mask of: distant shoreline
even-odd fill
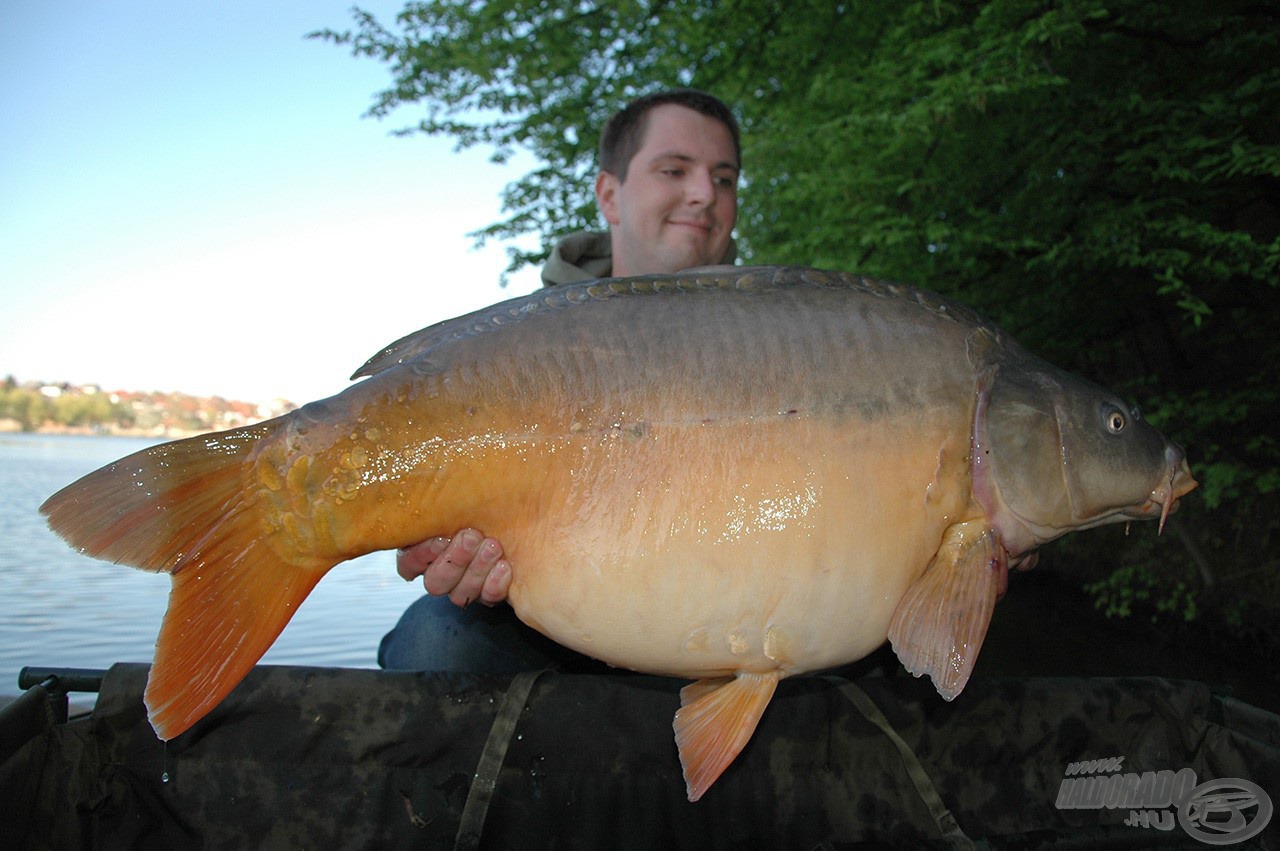
[[[11,419],[0,419],[0,436],[18,434],[65,436],[147,438],[163,440],[181,439],[210,433],[216,429],[193,430],[174,428],[165,428],[139,429],[135,428],[47,425],[31,430],[22,428],[21,424]]]
[[[173,439],[248,426],[288,412],[297,406],[282,398],[260,403],[231,400],[221,397],[202,397],[176,392],[103,391],[98,385],[75,385],[68,383],[21,382],[9,375],[0,386],[0,433],[24,433],[99,436],[109,435],[161,439]]]

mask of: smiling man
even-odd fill
[[[631,102],[608,121],[601,136],[595,194],[610,231],[573,233],[556,245],[541,275],[546,286],[600,277],[663,274],[701,266],[733,263],[737,252],[731,236],[736,220],[741,151],[738,124],[727,106],[712,95],[690,88],[654,93]],[[449,538],[434,538],[399,552],[396,569],[406,581],[421,577],[429,595],[413,604],[382,642],[377,659],[384,668],[505,673],[565,661],[577,656],[520,623],[509,609],[465,608],[475,600],[490,606],[506,599],[512,568],[502,557],[501,543],[468,528]]]
[[[737,252],[730,236],[736,220],[738,175],[741,161],[738,124],[726,106],[711,95],[689,88],[656,93],[634,101],[611,118],[602,132],[598,156],[600,170],[595,182],[596,201],[610,227],[607,233],[585,232],[572,234],[556,245],[542,273],[547,286],[600,277],[669,273],[692,267],[734,262]]]
[[[620,150],[613,163],[603,159],[595,188],[600,209],[610,226],[613,249],[613,275],[620,276],[676,272],[683,269],[719,263],[727,251],[736,217],[739,158],[735,134],[721,121],[676,103],[664,103],[644,112],[639,134],[643,144],[632,152],[625,143],[615,147]]]

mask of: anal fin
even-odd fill
[[[674,720],[675,737],[687,786],[688,800],[697,801],[732,762],[750,739],[782,676],[777,671],[766,673],[739,672],[733,677],[700,680],[681,690],[682,705]]]
[[[996,533],[982,520],[949,526],[937,553],[925,571],[907,590],[897,607],[890,624],[888,637],[898,657],[909,672],[916,676],[929,675],[943,698],[951,701],[962,691],[970,676],[989,625],[996,600],[1002,591],[1007,577],[1007,555]]]

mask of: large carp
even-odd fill
[[[799,268],[722,268],[671,276],[609,280],[545,290],[427,328],[388,347],[356,374],[371,376],[337,395],[261,424],[151,447],[90,474],[51,497],[42,508],[54,530],[89,555],[171,574],[172,588],[145,697],[153,727],[166,740],[183,732],[226,696],[263,654],[319,579],[340,561],[475,525],[503,542],[514,568],[509,600],[520,618],[562,644],[617,666],[699,680],[684,690],[674,729],[692,801],[702,794],[748,741],[780,678],[858,660],[889,639],[908,670],[929,675],[947,700],[964,688],[1010,565],[1024,564],[1035,547],[1076,528],[1167,515],[1195,484],[1181,452],[1116,396],[1040,361],[970,310],[928,292],[859,277]]]

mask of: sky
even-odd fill
[[[419,328],[533,290],[538,271],[526,268],[503,290],[497,282],[507,262],[503,242],[478,250],[468,234],[501,218],[500,190],[533,164],[526,154],[501,167],[481,148],[458,153],[450,138],[390,135],[418,119],[411,106],[382,121],[361,116],[391,79],[388,66],[304,35],[319,28],[353,29],[350,0],[221,0],[217,3],[176,3],[171,0],[6,0],[0,6],[0,377],[100,385],[104,390],[175,391],[259,402],[281,397],[301,404],[342,390],[352,372],[383,345]],[[378,0],[358,4],[388,25],[404,3]]]

